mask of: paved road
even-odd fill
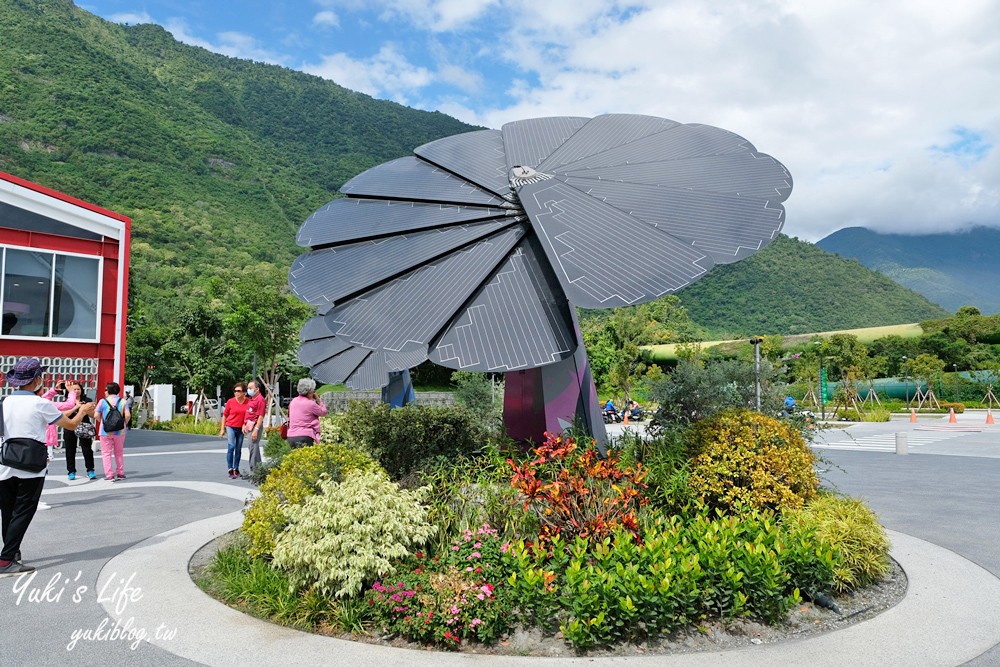
[[[15,579],[0,579],[0,630],[0,665],[165,665],[220,664],[216,654],[198,659],[198,643],[180,650],[184,638],[169,640],[135,645],[125,639],[91,638],[109,616],[124,624],[139,604],[167,604],[167,593],[156,586],[168,578],[168,560],[186,562],[186,554],[157,553],[158,544],[169,548],[197,525],[232,526],[252,488],[248,483],[226,478],[224,443],[216,438],[138,431],[130,433],[126,451],[127,481],[112,484],[103,480],[67,482],[62,461],[53,462],[43,498],[52,508],[37,515],[23,547],[26,561],[40,567],[34,579],[15,589]],[[904,457],[867,448],[820,450],[830,465],[824,476],[826,483],[853,495],[865,497],[888,528],[947,548],[1000,577],[1000,512],[997,508],[997,485],[1000,480],[1000,430],[965,433],[912,448],[914,454]],[[880,425],[860,425],[824,432],[822,441],[861,440],[914,426],[903,422]],[[200,599],[199,627],[211,638],[214,618],[234,620],[220,605]],[[1000,646],[967,664],[977,667],[1000,664]],[[927,618],[948,610],[944,597],[928,600]],[[360,662],[390,664],[391,657],[375,652]],[[254,659],[249,646],[246,654],[233,653],[232,665]],[[152,555],[146,566],[129,569],[145,552]],[[146,633],[171,631],[151,621]],[[999,613],[980,618],[983,624],[997,624]],[[953,632],[941,642],[962,641],[962,637]],[[293,632],[289,651],[301,643]],[[109,614],[109,608],[122,605],[122,614]],[[201,595],[196,590],[180,603]],[[110,572],[123,563],[123,572]]]

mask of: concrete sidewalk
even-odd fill
[[[353,643],[294,631],[244,616],[204,595],[191,581],[186,566],[193,553],[216,536],[239,526],[243,503],[255,492],[249,484],[225,478],[225,457],[218,439],[156,434],[154,442],[135,431],[134,449],[126,443],[126,481],[113,484],[102,481],[68,483],[57,464],[51,470],[43,499],[53,508],[37,515],[24,544],[25,561],[40,568],[32,579],[0,579],[0,598],[7,601],[0,619],[3,665],[238,665],[385,664],[532,664],[752,665],[793,664],[840,665],[958,665],[970,660],[979,667],[1000,656],[1000,558],[997,533],[969,533],[970,527],[988,528],[995,513],[995,486],[1000,460],[963,457],[896,457],[890,455],[834,452],[840,471],[833,483],[870,501],[893,532],[893,552],[906,571],[911,585],[902,604],[865,623],[807,639],[722,652],[606,659],[546,659],[424,652]],[[937,488],[937,500],[928,496],[928,483]],[[960,509],[947,500],[957,492]],[[879,475],[870,472],[876,459]]]

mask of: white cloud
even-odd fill
[[[338,15],[334,12],[330,10],[323,10],[314,15],[312,22],[314,26],[335,27],[339,27],[340,24]]]
[[[759,148],[786,163],[795,178],[795,191],[788,202],[787,232],[813,241],[842,226],[860,224],[883,230],[924,231],[964,227],[973,222],[1000,225],[1000,95],[1000,33],[1000,4],[987,0],[953,3],[891,1],[874,5],[860,0],[824,3],[795,0],[720,5],[692,0],[650,2],[640,11],[593,0],[552,0],[542,3],[520,0],[505,14],[512,19],[497,47],[514,71],[504,105],[448,104],[462,119],[494,127],[513,119],[554,114],[591,115],[612,111],[656,114],[681,121],[715,124],[745,135]],[[992,148],[978,161],[951,160],[932,149],[952,143],[956,126],[977,133]]]
[[[382,46],[377,54],[368,59],[355,59],[342,52],[326,56],[316,65],[304,65],[302,70],[331,80],[345,87],[365,93],[375,97],[385,97],[404,104],[414,95],[433,81],[433,77],[429,69],[410,63],[391,43]]]
[[[274,64],[287,65],[290,60],[288,56],[263,47],[255,37],[243,33],[231,31],[217,33],[215,42],[200,38],[192,34],[187,24],[183,19],[171,18],[164,23],[164,28],[174,36],[177,40],[190,45],[201,47],[214,52],[233,57]]]
[[[150,15],[145,12],[123,12],[121,13],[117,13],[107,17],[107,20],[119,24],[149,24],[154,22]]]

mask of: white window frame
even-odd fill
[[[0,243],[0,305],[2,305],[2,297],[5,292],[6,268],[6,253],[7,249],[41,253],[52,255],[50,282],[48,336],[28,336],[0,335],[1,340],[46,341],[74,343],[99,343],[101,339],[103,300],[104,257],[100,255],[52,250],[41,248]],[[96,325],[94,338],[71,338],[52,335],[54,325],[53,321],[54,305],[56,256],[70,256],[97,260],[98,264]]]

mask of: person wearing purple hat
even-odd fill
[[[11,439],[34,440],[40,447],[45,445],[48,424],[55,424],[65,429],[75,429],[86,415],[93,416],[94,404],[90,403],[79,406],[75,416],[70,418],[53,403],[39,396],[43,388],[42,374],[47,370],[36,358],[25,358],[4,375],[6,382],[15,388],[14,392],[0,401],[0,431],[5,443]],[[30,572],[36,568],[20,563],[20,549],[23,538],[35,514],[41,494],[47,470],[31,471],[4,464],[5,458],[0,456],[0,511],[3,545],[0,551],[0,577]]]

